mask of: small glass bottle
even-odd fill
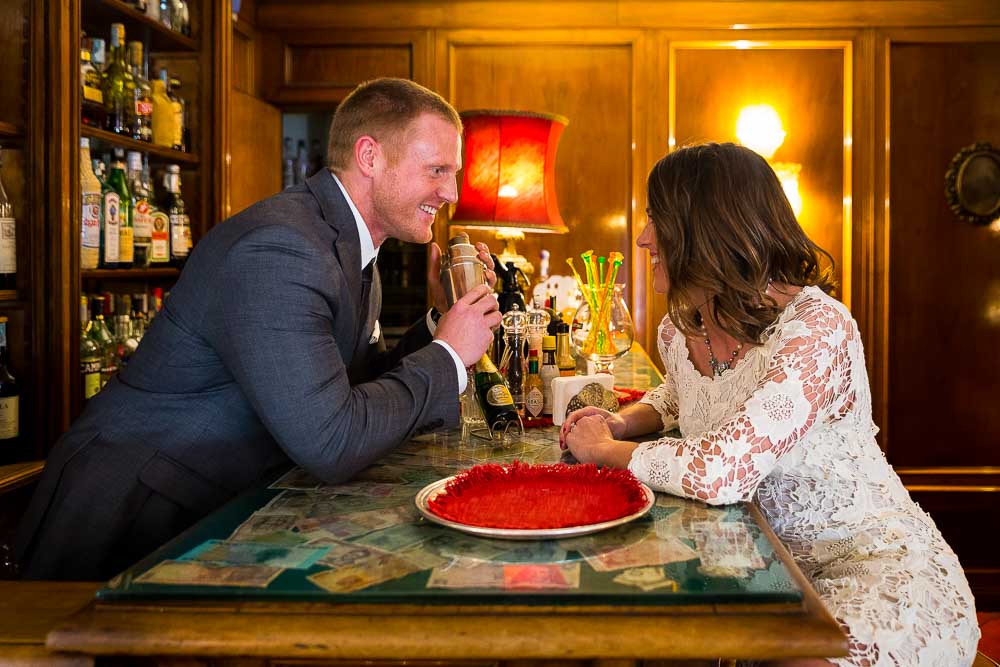
[[[152,241],[153,206],[152,199],[143,180],[143,166],[142,155],[136,151],[128,151],[128,178],[132,199],[132,214],[134,247],[133,266],[139,268],[149,267],[150,262],[150,249]]]
[[[180,267],[186,262],[192,243],[190,222],[181,193],[180,169],[178,165],[169,165],[167,173],[167,193],[164,208],[168,216],[170,228],[170,250],[171,264]]]
[[[552,416],[553,412],[553,399],[552,380],[561,375],[556,360],[556,349],[557,345],[555,336],[548,335],[543,337],[543,341],[542,345],[543,353],[542,365],[540,371],[543,393],[543,399],[544,403],[542,413],[545,416]]]
[[[539,362],[537,350],[529,349],[528,366],[528,372],[524,383],[525,403],[525,413],[527,418],[536,419],[542,417],[544,406],[544,395],[542,379],[539,373]]]
[[[556,346],[556,362],[561,376],[571,376],[576,375],[576,361],[572,355],[569,337],[570,326],[565,323],[561,323],[557,325]]]

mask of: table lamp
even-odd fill
[[[465,155],[462,186],[458,202],[450,218],[450,224],[455,227],[490,230],[505,244],[499,258],[502,263],[511,261],[529,276],[535,269],[528,260],[517,253],[513,242],[524,239],[525,232],[565,234],[568,230],[559,213],[556,197],[554,168],[558,141],[569,120],[556,114],[505,110],[471,110],[460,113],[463,122]]]

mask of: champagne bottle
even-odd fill
[[[477,398],[487,423],[493,432],[504,432],[511,424],[519,422],[519,416],[515,407],[514,402],[502,376],[487,354],[483,356],[476,364],[474,378]]]
[[[100,256],[102,217],[102,184],[94,172],[90,152],[90,143],[88,138],[80,138],[80,184],[82,204],[81,229],[81,243],[80,266],[81,270],[90,270],[98,268]]]
[[[80,345],[80,370],[82,382],[83,396],[84,400],[89,400],[101,389],[101,367],[102,357],[100,347],[90,334],[90,324],[88,309],[88,300],[86,296],[81,296],[80,313],[81,328]]]
[[[9,371],[7,367],[8,349],[6,333],[6,329],[8,318],[0,315],[0,463],[7,463],[15,461],[21,457],[19,437],[19,388],[16,380]]]

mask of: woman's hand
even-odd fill
[[[591,463],[627,469],[637,443],[615,440],[609,422],[601,413],[606,412],[591,408],[597,412],[578,417],[570,428],[564,440],[564,445],[580,463]],[[617,415],[610,415],[622,421]]]
[[[574,412],[567,416],[561,427],[560,434],[560,449],[566,449],[566,438],[580,420],[586,417],[595,416],[601,418],[605,423],[613,439],[625,438],[627,429],[625,420],[618,414],[592,406],[588,406]]]

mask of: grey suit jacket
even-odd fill
[[[369,343],[382,298],[377,271],[369,294],[364,294],[357,227],[346,200],[329,173],[324,170],[303,184],[262,201],[215,227],[194,249],[180,277],[127,367],[100,392],[56,445],[21,526],[16,545],[25,575],[31,578],[107,578],[149,552],[239,492],[252,486],[290,460],[330,483],[347,479],[409,437],[458,422],[458,387],[454,362],[446,349],[433,343],[424,321],[416,323],[390,354],[382,341]]]

